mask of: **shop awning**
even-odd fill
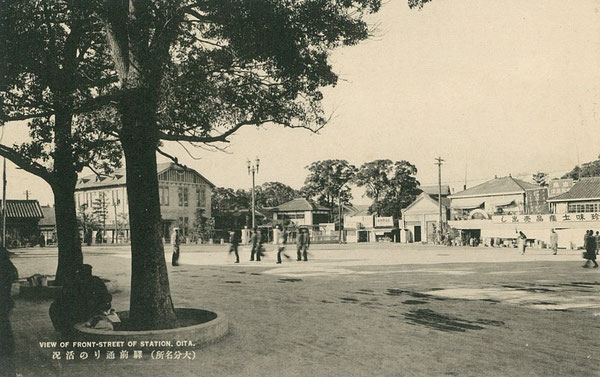
[[[391,233],[395,231],[395,228],[383,229],[380,228],[375,230],[375,235],[381,236],[386,234],[387,233]]]
[[[484,202],[485,201],[480,198],[475,198],[471,199],[456,199],[452,200],[451,207],[451,208],[458,209],[473,209],[478,208],[482,206]]]
[[[508,198],[499,198],[497,199],[488,199],[487,202],[489,205],[498,207],[502,206],[506,206],[510,205],[514,203],[514,199]]]

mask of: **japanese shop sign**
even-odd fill
[[[565,213],[563,214],[547,214],[515,215],[506,215],[492,216],[492,222],[497,223],[556,223],[592,221],[600,221],[600,213]]]

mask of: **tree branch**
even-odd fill
[[[181,166],[178,161],[177,157],[175,157],[163,151],[159,148],[157,147],[156,149],[158,153],[168,158],[173,161],[176,165],[180,165]]]
[[[38,118],[49,117],[55,114],[54,113],[53,111],[45,111],[47,112],[43,112],[28,114],[22,114],[11,116],[0,117],[0,121],[6,122],[17,121],[28,120],[34,118]]]
[[[46,168],[40,164],[33,161],[28,160],[24,157],[19,152],[12,148],[8,147],[4,145],[0,145],[0,155],[8,159],[22,169],[43,179],[52,186],[54,179],[50,171]]]
[[[187,170],[188,168],[187,166],[180,163],[177,158],[163,151],[159,148],[157,147],[156,149],[158,153],[168,158],[174,162],[177,166],[179,166],[184,169]]]

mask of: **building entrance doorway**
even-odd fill
[[[415,226],[414,229],[414,242],[421,242],[421,226]]]

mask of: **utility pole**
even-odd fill
[[[441,242],[442,238],[442,212],[441,191],[441,167],[443,163],[444,160],[440,157],[439,157],[434,160],[438,161],[434,164],[438,165],[438,190],[439,188],[438,195],[439,216],[438,225],[438,242],[442,243]]]
[[[249,159],[247,159],[247,163],[248,173],[252,175],[252,189],[251,193],[252,197],[252,209],[251,207],[252,215],[252,227],[253,231],[255,227],[256,226],[255,217],[255,174],[257,174],[259,170],[259,165],[260,161],[258,157],[257,156],[253,165]]]

